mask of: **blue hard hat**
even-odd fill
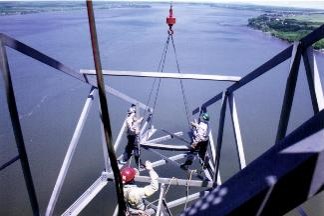
[[[203,113],[201,116],[202,119],[206,121],[210,121],[208,120],[210,119],[208,113]]]

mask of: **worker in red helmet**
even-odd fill
[[[140,160],[139,136],[140,132],[140,126],[143,120],[143,118],[136,115],[136,105],[132,104],[130,108],[128,109],[126,121],[127,131],[127,136],[128,142],[126,146],[124,151],[122,160],[118,162],[123,165],[126,164],[134,152],[135,160],[138,168],[141,165]]]
[[[138,187],[135,183],[135,177],[137,173],[135,169],[131,167],[126,167],[121,170],[121,176],[124,186],[124,196],[127,208],[127,212],[131,215],[150,215],[154,213],[153,209],[145,209],[144,199],[145,199],[153,195],[158,189],[158,174],[154,170],[150,161],[145,161],[145,166],[148,171],[151,179],[151,184],[144,187]]]

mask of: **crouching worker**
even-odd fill
[[[121,176],[124,186],[124,196],[127,208],[128,215],[151,215],[155,213],[153,209],[146,209],[145,204],[143,200],[153,195],[157,191],[159,186],[158,183],[158,174],[154,170],[150,161],[146,161],[145,166],[149,173],[151,180],[151,184],[144,187],[138,187],[135,183],[136,170],[131,167],[126,167],[121,170]]]
[[[202,113],[198,121],[191,122],[193,138],[192,136],[191,151],[187,154],[185,163],[181,164],[181,168],[186,169],[188,169],[188,166],[192,164],[195,156],[198,153],[199,158],[202,165],[204,169],[207,167],[208,162],[208,158],[206,157],[206,153],[209,141],[209,123],[208,125],[209,119],[209,115],[206,113]]]
[[[121,164],[126,164],[126,163],[132,155],[132,154],[134,150],[135,161],[138,168],[140,164],[140,154],[139,141],[140,127],[141,123],[143,120],[143,118],[138,118],[136,115],[136,107],[133,103],[132,105],[127,112],[126,124],[127,128],[127,136],[128,142],[125,148],[125,150],[123,154],[123,159],[118,162]]]

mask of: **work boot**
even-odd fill
[[[189,165],[193,164],[192,163],[192,161],[188,160],[187,160],[182,164],[180,165],[180,169],[181,168],[185,170],[188,170]]]

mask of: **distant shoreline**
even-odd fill
[[[21,15],[40,13],[49,12],[60,12],[77,11],[86,10],[86,6],[85,2],[61,1],[52,1],[54,2],[44,1],[46,2],[40,1],[42,2],[2,2],[0,5],[0,16]],[[148,8],[152,7],[148,4],[132,2],[102,2],[94,4],[94,9],[107,9],[128,8]]]
[[[291,42],[299,40],[314,30],[324,24],[324,12],[318,12],[314,13],[275,13],[263,14],[255,18],[248,19],[248,26],[254,29],[260,30],[285,41]],[[317,50],[323,52],[324,50],[324,40],[322,39],[314,44],[313,47]]]

